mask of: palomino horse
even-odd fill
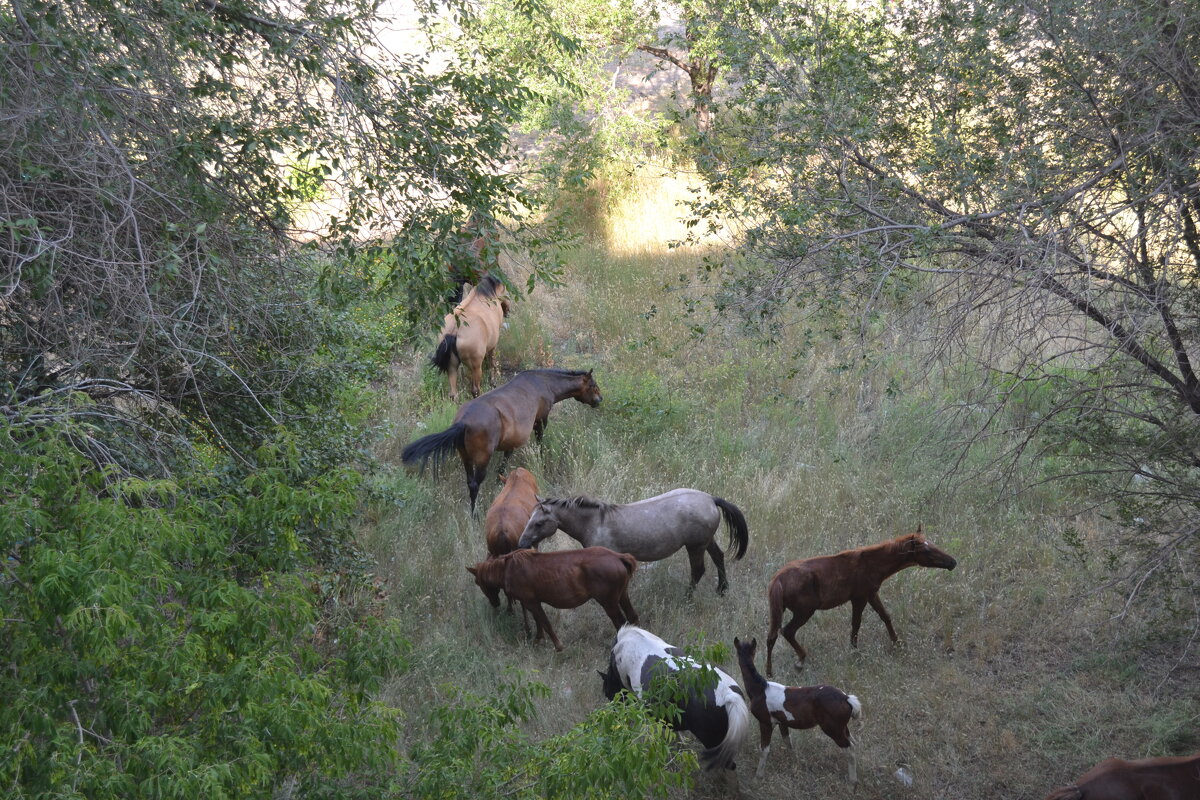
[[[856,697],[831,686],[794,687],[768,681],[755,669],[756,638],[746,643],[735,638],[734,645],[742,675],[744,689],[749,695],[750,709],[760,726],[760,759],[755,777],[762,777],[769,752],[773,728],[777,725],[784,742],[790,748],[789,729],[807,729],[817,726],[840,747],[846,750],[849,766],[849,782],[857,783],[856,766],[852,740],[849,731],[849,720],[861,717],[861,705]]]
[[[497,450],[507,453],[525,444],[533,433],[540,442],[552,405],[570,397],[595,408],[601,403],[601,394],[591,372],[556,369],[541,369],[522,372],[506,384],[464,404],[459,409],[451,426],[444,431],[423,437],[409,444],[402,452],[402,462],[411,465],[423,463],[432,457],[436,463],[451,452],[457,451],[465,468],[472,512],[492,454]]]
[[[536,641],[541,641],[544,632],[548,634],[557,651],[564,650],[540,603],[546,603],[556,608],[575,608],[593,599],[600,604],[618,629],[627,622],[638,622],[638,617],[628,598],[627,587],[638,564],[633,556],[599,547],[544,553],[528,550],[518,550],[466,568],[475,576],[476,582],[494,608],[499,606],[499,590],[503,589],[510,598],[515,596],[534,617],[537,627]],[[525,626],[528,635],[527,619]]]
[[[451,400],[458,399],[457,375],[460,362],[467,367],[472,396],[479,396],[483,380],[482,366],[485,359],[492,355],[498,343],[500,330],[509,307],[503,284],[493,276],[485,274],[479,283],[453,311],[445,316],[441,337],[435,351],[430,360],[435,367],[448,375]]]
[[[660,701],[678,708],[679,714],[670,714],[666,720],[674,730],[689,730],[705,747],[700,756],[700,763],[706,769],[735,768],[735,759],[749,728],[750,712],[742,691],[731,676],[718,668],[700,664],[654,634],[633,625],[626,625],[619,630],[611,651],[608,669],[600,674],[604,682],[604,693],[611,700],[624,688],[641,699]],[[681,691],[672,691],[668,679],[678,673],[699,680],[679,682]]]
[[[1055,790],[1045,800],[1195,800],[1200,797],[1200,752],[1190,756],[1178,757],[1164,757],[1130,760],[1111,758],[1101,762],[1083,775],[1072,785]]]
[[[584,497],[543,500],[535,509],[518,543],[518,547],[531,547],[561,529],[585,546],[599,545],[621,552],[629,552],[641,562],[658,561],[683,548],[687,549],[691,567],[691,587],[695,586],[705,571],[704,554],[707,550],[718,572],[717,593],[724,593],[728,585],[724,564],[724,554],[714,539],[723,515],[729,529],[730,543],[737,543],[736,560],[744,555],[748,540],[748,529],[743,513],[730,502],[698,490],[679,488],[655,497],[624,505],[603,503]]]
[[[831,609],[848,602],[852,604],[851,646],[856,647],[863,609],[869,603],[883,621],[894,644],[898,640],[892,622],[878,595],[879,588],[885,579],[906,568],[914,566],[955,569],[955,559],[926,541],[919,526],[916,532],[876,545],[841,552],[835,555],[796,560],[788,563],[773,576],[768,589],[770,623],[767,644],[766,675],[772,675],[772,650],[777,638],[784,609],[790,610],[794,616],[783,629],[783,635],[797,653],[796,669],[802,669],[807,654],[795,637],[796,631],[807,622],[815,611]]]

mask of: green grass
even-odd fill
[[[831,683],[859,696],[865,708],[858,749],[861,798],[1040,798],[1107,755],[1139,756],[1195,748],[1200,691],[1181,673],[1159,690],[1170,656],[1150,656],[1133,644],[1137,630],[1108,624],[1119,597],[1088,589],[1111,578],[1098,558],[1081,558],[1063,543],[1064,532],[1103,529],[1100,516],[1064,517],[1069,501],[1048,489],[1009,497],[987,466],[1004,441],[970,454],[966,465],[980,475],[969,482],[946,480],[960,435],[936,410],[957,397],[957,383],[919,379],[921,352],[903,343],[865,358],[862,343],[814,337],[799,362],[780,355],[802,350],[800,336],[770,348],[728,329],[694,341],[679,298],[660,289],[701,264],[698,254],[648,247],[632,254],[593,243],[573,253],[561,287],[541,288],[514,309],[500,349],[503,369],[551,365],[593,368],[606,400],[597,411],[569,401],[553,408],[545,441],[516,452],[509,463],[533,470],[544,496],[585,494],[624,503],[684,485],[709,491],[738,504],[750,520],[750,545],[745,559],[729,563],[731,589],[717,598],[712,568],[691,598],[684,554],[638,568],[630,593],[646,627],[679,644],[757,636],[765,654],[767,582],[787,560],[870,544],[923,526],[929,537],[960,560],[955,571],[909,570],[889,580],[881,593],[905,644],[893,649],[878,618],[867,611],[857,652],[849,647],[850,608],[820,612],[799,633],[810,654],[809,668],[797,675],[782,639],[776,649],[776,678],[794,684]],[[388,472],[376,477],[361,534],[390,590],[392,612],[404,621],[414,642],[415,667],[383,696],[402,708],[416,709],[454,685],[482,694],[518,673],[551,687],[533,729],[538,735],[560,734],[603,701],[595,670],[603,668],[614,631],[598,605],[548,613],[567,650],[527,642],[518,615],[494,614],[464,568],[484,558],[483,512],[498,490],[495,463],[481,492],[479,517],[470,517],[460,465],[449,460],[439,476]],[[843,754],[817,731],[793,735],[794,753],[773,745],[765,779],[753,781],[757,739],[751,735],[740,762],[743,788],[754,797],[849,797]],[[418,355],[398,366],[387,402],[395,434],[379,450],[393,465],[406,441],[447,425],[453,413],[441,375],[432,378]],[[700,777],[694,797],[722,796],[722,784]],[[912,770],[915,785],[906,790],[891,776],[900,765]],[[548,546],[575,546],[559,535]]]

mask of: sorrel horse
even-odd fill
[[[760,726],[760,758],[755,777],[762,777],[769,752],[773,728],[777,725],[784,742],[790,748],[789,729],[807,729],[817,726],[838,746],[846,750],[849,767],[849,782],[857,783],[856,763],[849,728],[849,720],[861,717],[861,705],[856,697],[831,686],[791,687],[766,680],[755,668],[756,639],[745,642],[735,638],[734,645],[742,675],[744,689],[749,694],[750,709]]]
[[[1054,790],[1045,800],[1159,800],[1195,800],[1200,797],[1200,752],[1190,756],[1178,757],[1164,757],[1130,760],[1111,758],[1101,762],[1083,775],[1074,784]]]
[[[627,622],[638,622],[638,617],[628,598],[627,588],[638,563],[633,556],[599,547],[542,553],[530,550],[519,550],[467,567],[493,607],[499,607],[499,592],[502,588],[510,598],[515,597],[534,617],[537,626],[536,643],[547,633],[558,652],[563,648],[540,603],[546,603],[556,608],[575,608],[593,599],[600,604],[618,629]],[[528,636],[527,619],[525,629]]]
[[[734,769],[736,756],[749,728],[750,712],[743,693],[733,678],[718,668],[699,663],[652,633],[634,625],[626,625],[619,630],[611,652],[607,671],[599,673],[604,681],[604,694],[611,700],[624,688],[645,701],[676,706],[680,713],[668,715],[667,721],[674,730],[690,730],[705,748],[700,755],[700,765],[709,770],[720,768]],[[681,675],[694,680],[683,680],[673,687],[669,679]]]
[[[537,495],[538,489],[536,479],[529,470],[519,467],[499,477],[504,486],[487,511],[485,523],[487,550],[491,557],[497,557],[517,549],[517,542],[538,502]]]
[[[717,592],[723,594],[728,585],[722,551],[715,541],[715,535],[723,516],[729,529],[730,542],[737,545],[735,560],[744,556],[748,540],[748,529],[743,513],[730,502],[698,490],[681,488],[653,497],[625,505],[604,503],[584,497],[543,500],[535,509],[518,543],[518,547],[531,547],[561,529],[585,546],[597,545],[632,554],[641,562],[657,561],[667,557],[682,547],[687,549],[691,567],[691,587],[695,587],[705,571],[704,554],[706,549],[718,572]]]
[[[601,394],[591,372],[556,369],[540,369],[522,372],[504,385],[468,402],[460,407],[451,426],[443,431],[423,437],[409,444],[402,452],[402,461],[408,465],[423,464],[432,457],[436,464],[450,452],[458,452],[466,473],[472,512],[492,454],[497,450],[507,453],[525,444],[532,433],[541,441],[552,405],[568,398],[573,398],[592,407],[600,406]]]
[[[807,622],[816,610],[828,610],[848,602],[852,604],[851,646],[856,647],[864,607],[869,604],[881,618],[893,643],[899,641],[892,622],[878,595],[883,580],[906,568],[917,566],[954,570],[956,560],[926,540],[919,525],[917,531],[880,544],[841,552],[835,555],[795,560],[787,564],[774,575],[768,589],[770,624],[767,642],[766,675],[772,675],[772,652],[785,608],[794,614],[783,630],[783,636],[797,653],[796,669],[802,669],[807,654],[795,637],[796,631]]]
[[[494,276],[485,274],[480,281],[453,311],[445,316],[440,340],[430,360],[435,367],[448,375],[451,400],[458,400],[458,367],[460,363],[467,367],[471,393],[477,397],[481,391],[483,375],[482,367],[485,360],[492,355],[498,343],[500,330],[509,307],[504,285]]]

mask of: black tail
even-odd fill
[[[453,424],[444,431],[423,437],[409,444],[402,452],[402,460],[404,464],[414,465],[419,463],[423,466],[432,456],[435,468],[446,456],[460,448],[463,444],[465,432],[465,425],[461,422]]]
[[[449,371],[451,367],[451,358],[460,360],[457,351],[457,336],[454,334],[446,334],[440,340],[434,353],[430,358],[432,365],[444,373]]]
[[[729,528],[730,539],[731,543],[736,542],[738,548],[734,556],[735,560],[742,558],[748,545],[748,527],[743,513],[733,504],[721,498],[713,496],[713,500],[721,511]]]

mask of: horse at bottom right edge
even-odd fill
[[[879,597],[880,586],[889,577],[906,568],[916,566],[953,570],[957,563],[955,559],[926,540],[919,524],[917,531],[879,544],[841,552],[835,555],[796,560],[788,563],[773,576],[768,591],[770,622],[767,643],[766,674],[772,676],[772,651],[779,632],[784,610],[790,610],[793,616],[781,632],[797,655],[796,669],[803,669],[806,653],[795,637],[796,631],[809,620],[815,611],[831,609],[849,602],[852,606],[851,646],[856,647],[863,610],[868,603],[881,618],[893,643],[899,640],[890,618]]]
[[[1149,758],[1136,760],[1112,758],[1104,760],[1083,775],[1073,784],[1053,791],[1045,800],[1195,800],[1200,797],[1200,751],[1190,756]]]

